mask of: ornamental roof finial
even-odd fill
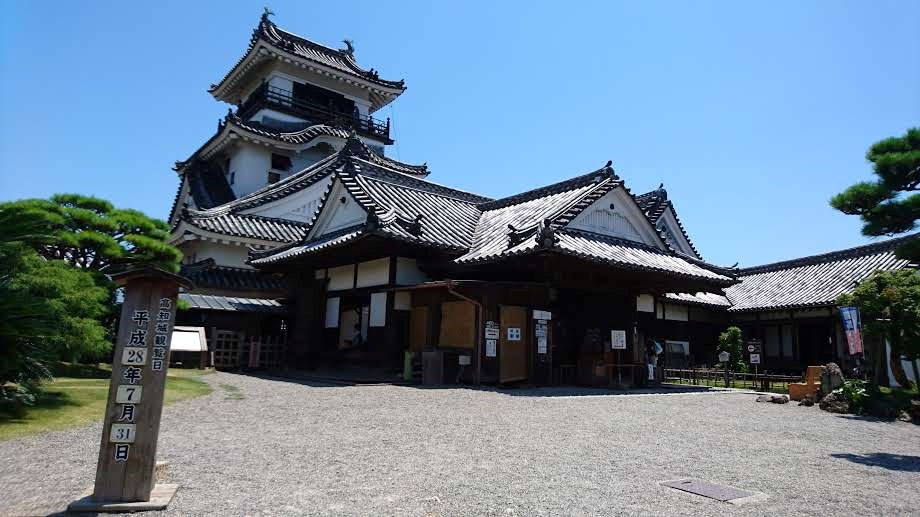
[[[353,58],[354,56],[355,49],[353,40],[349,39],[343,39],[342,42],[346,45],[346,49],[340,49],[340,51]]]
[[[264,8],[263,6],[263,13],[261,17],[262,21],[268,22],[268,18],[271,16],[275,15],[275,14],[269,7],[265,6]]]

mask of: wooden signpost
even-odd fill
[[[112,279],[124,289],[124,299],[113,358],[112,373],[98,459],[95,483],[92,494],[72,503],[67,510],[77,512],[127,512],[164,509],[175,494],[177,485],[155,485],[156,452],[169,358],[169,346],[175,318],[179,286],[190,287],[190,283],[182,277],[154,268],[115,274]]]

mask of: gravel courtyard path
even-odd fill
[[[620,394],[584,389],[484,390],[415,388],[392,386],[322,386],[220,373],[203,377],[217,388],[212,394],[165,408],[158,456],[170,462],[167,481],[181,486],[165,515],[587,515],[591,514],[670,515],[907,515],[920,509],[920,426],[832,415],[813,408],[754,402],[754,395],[722,392],[710,393]],[[92,484],[101,424],[0,443],[0,515],[45,515],[62,510]],[[738,507],[659,486],[660,481],[691,477],[766,494],[767,500]]]

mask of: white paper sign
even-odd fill
[[[112,424],[110,432],[110,443],[134,443],[135,439],[136,424]]]
[[[487,321],[485,327],[485,339],[499,339],[499,328],[498,324],[492,321]]]
[[[486,357],[496,357],[497,353],[497,339],[486,339]]]
[[[760,364],[761,362],[760,354],[756,354],[752,353],[751,355],[750,353],[750,364]]]
[[[507,339],[510,341],[521,341],[521,329],[517,327],[509,327],[507,330]]]
[[[626,343],[626,330],[611,330],[611,349],[616,350],[624,350],[627,348]]]
[[[547,352],[547,339],[544,335],[544,337],[538,337],[537,340],[537,350],[539,354],[546,354]]]
[[[123,365],[128,365],[141,366],[146,364],[147,352],[147,348],[133,347],[126,347],[123,349],[122,362]]]
[[[538,310],[533,310],[533,319],[538,320],[552,320],[552,313],[548,311]]]
[[[141,402],[142,393],[143,387],[134,385],[119,385],[116,392],[116,403],[127,404],[135,404]]]

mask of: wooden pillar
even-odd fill
[[[133,511],[164,508],[175,493],[176,486],[157,485],[155,494],[155,472],[156,452],[169,358],[169,349],[176,311],[176,302],[180,286],[190,287],[190,283],[183,278],[161,270],[151,268],[114,275],[113,280],[125,290],[113,362],[103,430],[98,458],[95,485],[91,496],[75,502],[68,508],[72,511]]]

